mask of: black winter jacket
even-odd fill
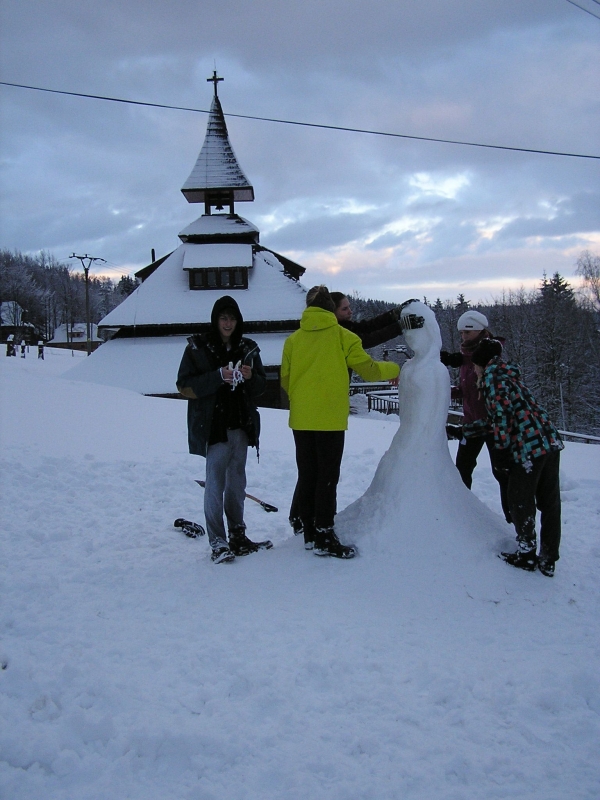
[[[264,392],[266,385],[266,377],[258,346],[253,340],[242,337],[224,357],[214,336],[209,333],[190,337],[182,358],[177,379],[177,387],[179,392],[188,399],[188,411],[187,415],[189,452],[206,457],[211,435],[211,430],[218,391],[232,391],[229,385],[223,381],[219,369],[232,361],[235,366],[238,360],[252,367],[252,378],[238,385],[234,392],[240,392],[241,426],[248,435],[250,446],[254,446],[258,449],[260,429],[260,419],[255,400],[259,396]]]
[[[403,331],[396,312],[392,310],[370,319],[358,321],[351,320],[345,321],[340,321],[339,324],[359,336],[364,349],[369,349],[399,336],[402,335]]]

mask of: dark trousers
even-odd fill
[[[527,472],[523,466],[515,464],[510,471],[508,483],[508,497],[512,519],[515,526],[520,547],[528,549],[536,548],[536,507],[540,512],[540,558],[554,561],[558,561],[561,535],[561,506],[559,476],[560,458],[560,451],[555,451],[533,459],[531,472]]]
[[[345,431],[294,431],[298,477],[295,496],[299,515],[307,529],[312,524],[319,528],[328,528],[333,527],[337,506],[337,489],[344,446]]]
[[[496,469],[494,461],[494,438],[491,434],[487,436],[479,436],[461,440],[458,449],[456,459],[456,466],[465,485],[470,489],[472,485],[472,475],[477,463],[478,457],[485,443],[488,449],[493,474],[499,485],[502,510],[507,521],[511,521],[507,492],[508,486],[508,478],[504,473]]]

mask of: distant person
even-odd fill
[[[188,435],[190,452],[206,457],[206,471],[204,507],[208,538],[212,551],[212,560],[215,564],[232,561],[236,557],[258,551],[260,545],[247,538],[244,514],[247,451],[249,446],[259,447],[260,420],[255,400],[266,388],[266,377],[258,346],[253,340],[243,337],[243,317],[234,298],[225,295],[215,302],[211,316],[211,329],[206,333],[190,337],[180,365],[177,381],[178,391],[188,399]],[[227,520],[228,536],[225,530],[224,514]]]
[[[507,494],[510,512],[517,534],[517,550],[513,553],[501,552],[500,557],[512,566],[533,572],[537,567],[546,576],[553,577],[558,559],[561,534],[561,506],[559,476],[560,452],[564,447],[558,431],[550,420],[547,413],[537,402],[522,380],[519,368],[503,360],[501,343],[492,339],[484,339],[471,355],[485,402],[494,440],[494,455],[496,466],[507,475]],[[539,556],[536,545],[536,510],[540,510]]]
[[[399,366],[394,363],[376,362],[365,352],[357,335],[340,326],[335,315],[335,305],[327,287],[320,285],[309,290],[299,329],[287,338],[284,344],[280,383],[289,396],[290,406],[289,424],[294,435],[298,473],[297,500],[306,549],[313,550],[316,555],[349,559],[355,556],[355,548],[341,544],[334,530],[334,520],[337,509],[337,489],[349,412],[348,369],[353,369],[366,380],[388,380],[399,376]]]
[[[401,317],[402,309],[414,300],[409,300],[394,308],[378,316],[356,322],[352,318],[352,310],[349,299],[346,295],[340,292],[331,292],[330,296],[335,306],[334,313],[339,324],[343,327],[359,336],[363,349],[369,349],[402,335],[405,326],[411,323],[408,316]],[[296,535],[302,533],[302,523],[298,511],[296,486],[289,514],[289,521]],[[387,350],[382,357],[384,361],[390,360]],[[412,323],[415,328],[414,322],[414,315],[412,315]]]
[[[6,357],[16,357],[16,348],[14,338],[14,334],[10,334],[7,338],[6,347]]]
[[[409,303],[417,301],[410,300],[382,314],[372,318],[359,321],[352,320],[353,313],[348,296],[338,292],[331,292],[330,295],[335,304],[335,314],[339,324],[359,336],[364,349],[369,349],[402,335],[403,329],[401,318],[402,309]]]
[[[457,328],[460,333],[462,341],[460,351],[452,353],[442,350],[439,357],[445,366],[459,368],[459,385],[452,393],[453,398],[461,398],[463,408],[463,425],[448,425],[447,431],[450,438],[459,438],[459,442],[455,464],[466,487],[471,489],[473,472],[477,464],[478,457],[485,444],[488,450],[493,474],[499,485],[501,504],[506,521],[511,521],[507,498],[507,479],[504,473],[496,467],[494,459],[494,439],[488,428],[486,421],[487,415],[485,403],[477,385],[477,378],[472,361],[472,353],[483,340],[491,338],[487,317],[481,312],[471,309],[461,315],[457,323]]]
[[[44,360],[44,342],[42,341],[38,341],[38,359],[40,359]]]
[[[26,356],[26,344],[25,340],[22,340],[21,343],[20,347],[21,353],[21,358],[23,358],[23,360]]]

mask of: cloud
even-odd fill
[[[216,66],[226,80],[218,87],[225,111],[438,138],[600,154],[597,119],[600,69],[596,21],[569,4],[514,0],[495,2],[430,0],[427,4],[396,4],[381,0],[307,0],[303,2],[186,0],[117,2],[5,0],[2,6],[0,55],[3,79],[55,88],[209,109],[212,87],[206,80]],[[545,268],[571,275],[579,248],[595,250],[600,239],[598,189],[600,163],[263,122],[227,117],[230,137],[239,161],[255,188],[256,202],[236,205],[236,211],[260,226],[262,243],[301,261],[313,276],[335,275],[371,296],[400,296],[406,286],[425,288],[436,285],[451,298],[461,286],[483,291],[490,281],[535,281]],[[177,233],[203,211],[188,205],[179,191],[201,148],[207,120],[204,114],[153,109],[0,87],[2,110],[1,221],[0,246],[30,251],[48,249],[62,259],[77,247],[133,269],[147,264],[151,247],[162,255],[177,246]]]

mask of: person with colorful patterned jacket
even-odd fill
[[[552,577],[558,560],[561,535],[561,506],[559,476],[560,451],[565,448],[558,431],[523,381],[518,367],[503,360],[501,343],[493,339],[484,339],[473,352],[471,357],[478,376],[478,381],[487,409],[488,421],[494,441],[496,467],[504,471],[508,478],[507,496],[511,515],[517,534],[517,551],[513,553],[501,553],[500,557],[512,566],[531,571],[537,568],[546,576]],[[536,509],[541,511],[538,556],[536,544]]]

